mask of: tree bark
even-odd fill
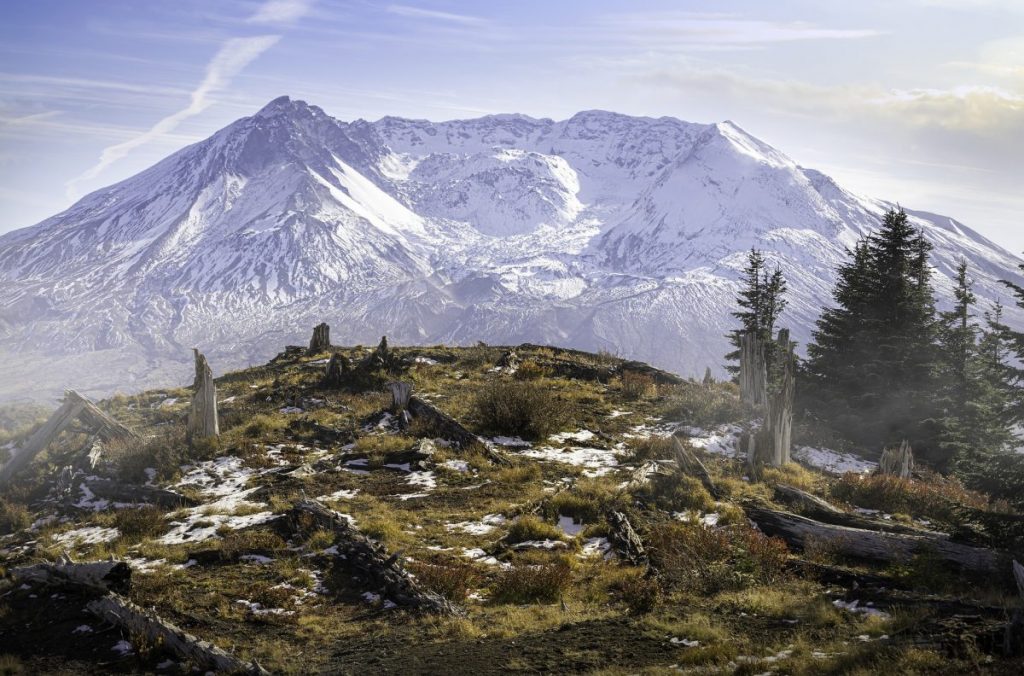
[[[219,428],[216,403],[216,389],[211,370],[204,355],[194,348],[195,370],[195,379],[193,385],[194,392],[188,417],[187,435],[191,444],[193,440],[219,436]]]
[[[106,561],[83,563],[75,563],[67,560],[59,563],[41,563],[12,569],[9,574],[15,583],[40,584],[51,586],[72,586],[105,593],[109,591],[123,592],[129,590],[131,583],[131,569],[126,563],[118,561]]]
[[[610,533],[612,542],[623,557],[635,566],[644,567],[649,567],[650,563],[648,554],[642,540],[633,528],[625,514],[611,508],[606,514],[606,518],[611,528]]]
[[[97,478],[93,477],[84,479],[85,486],[98,497],[118,502],[135,503],[145,503],[157,505],[168,508],[175,508],[183,506],[197,506],[197,502],[173,491],[153,486],[136,485],[120,483],[111,479]]]
[[[742,401],[753,406],[764,408],[767,404],[767,377],[765,347],[761,341],[755,333],[749,332],[740,335],[740,364],[739,381]]]
[[[346,376],[351,370],[351,364],[349,359],[339,353],[333,353],[327,365],[324,380],[324,386],[337,389],[343,387],[346,381]]]

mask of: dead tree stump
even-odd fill
[[[329,324],[322,323],[314,327],[308,350],[308,354],[317,354],[326,351],[331,348],[329,333]]]
[[[767,403],[767,382],[766,347],[755,332],[747,332],[740,335],[740,364],[739,381],[742,401],[756,407],[765,407]]]
[[[879,461],[879,473],[894,476],[905,479],[910,479],[914,468],[913,452],[908,440],[903,440],[898,448],[889,447],[884,450]]]
[[[760,448],[758,454],[763,460],[776,467],[789,463],[792,443],[792,432],[793,410],[795,395],[795,376],[796,360],[788,329],[780,329],[777,344],[779,382],[769,396],[763,433],[758,441]]]
[[[703,379],[702,384],[706,387],[710,387],[715,381],[710,367],[706,367],[706,370]]]
[[[327,365],[323,383],[325,387],[336,388],[341,388],[345,383],[347,379],[346,377],[351,370],[351,361],[346,357],[338,353],[334,353],[331,357]]]
[[[188,417],[187,434],[190,444],[193,440],[219,436],[219,428],[216,404],[216,390],[211,370],[204,355],[194,348],[195,368],[195,379],[193,385],[194,392]]]

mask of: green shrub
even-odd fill
[[[648,488],[650,497],[658,504],[666,509],[677,511],[691,510],[702,511],[712,511],[716,502],[698,478],[678,473],[668,475],[658,475],[654,477]]]
[[[555,395],[542,381],[506,381],[496,380],[484,387],[474,399],[473,410],[483,433],[515,436],[535,440],[543,439],[567,425],[571,416],[569,402]]]

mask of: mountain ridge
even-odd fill
[[[272,356],[262,342],[295,342],[319,321],[328,321],[338,341],[367,344],[385,333],[398,342],[567,342],[578,348],[616,352],[690,375],[721,363],[737,276],[749,247],[760,247],[790,277],[791,307],[783,320],[803,343],[829,293],[843,250],[871,230],[891,203],[858,196],[728,122],[709,124],[588,110],[561,121],[511,114],[436,123],[395,117],[343,122],[302,101],[280,98],[128,179],[89,194],[70,208],[32,227],[0,236],[0,364],[16,376],[0,397],[58,393],[67,384],[100,394],[110,387],[111,367],[127,376],[122,388],[155,385],[188,368],[188,346],[203,346],[217,369],[237,368]],[[956,259],[971,261],[983,302],[1001,298],[998,278],[1020,280],[1015,256],[955,220],[920,210],[907,211],[935,244],[936,289],[944,297]],[[1008,307],[1008,321],[1024,327],[1024,313]],[[38,376],[40,363],[61,365],[51,376]]]

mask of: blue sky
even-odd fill
[[[1024,0],[862,0],[858,2],[698,2],[570,0],[379,2],[332,0],[179,0],[172,2],[113,0],[5,0],[0,8],[0,232],[29,225],[66,207],[83,194],[126,177],[283,94],[309,101],[341,120],[397,115],[438,120],[509,111],[559,119],[592,108],[705,122],[729,119],[808,166],[820,169],[856,191],[953,216],[1018,252],[1024,245]]]

